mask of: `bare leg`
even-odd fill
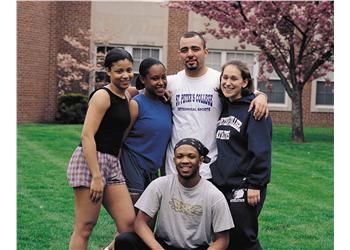
[[[101,200],[97,203],[93,203],[89,198],[89,188],[85,188],[74,188],[75,202],[75,217],[74,230],[71,237],[70,242],[69,249],[73,250],[83,250],[87,249],[88,241],[92,231],[97,221],[99,214],[101,206]]]
[[[138,193],[130,193],[130,194],[132,201],[133,205],[136,205],[135,204],[140,197],[142,195]],[[137,216],[138,209],[134,206],[135,213]]]
[[[116,234],[125,232],[129,232],[133,231],[133,225],[135,218],[135,213],[133,207],[131,198],[126,185],[107,185],[104,191],[103,204],[105,208],[110,215],[114,220],[117,227]],[[109,249],[114,249],[114,239],[109,246],[108,245]]]

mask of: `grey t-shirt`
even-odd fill
[[[169,245],[180,248],[192,249],[202,245],[211,243],[213,234],[234,228],[234,226],[228,205],[223,194],[210,182],[202,178],[198,184],[192,188],[186,188],[180,184],[176,173],[168,176],[161,177],[150,183],[135,205],[139,209],[151,217],[154,217],[159,209],[158,218],[156,228],[156,235],[161,238]]]

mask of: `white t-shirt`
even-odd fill
[[[216,133],[216,124],[219,118],[222,109],[218,94],[215,89],[219,87],[220,72],[208,67],[207,73],[200,77],[190,77],[186,75],[184,69],[175,75],[168,76],[168,88],[172,93],[171,102],[173,117],[173,124],[171,140],[167,147],[165,170],[167,174],[177,173],[173,160],[174,154],[174,147],[178,141],[184,138],[194,138],[199,140],[210,150],[208,155],[211,159],[211,163],[215,161],[217,157],[217,149],[215,137]],[[200,170],[200,174],[203,178],[207,179],[211,178],[210,164],[202,163]]]
[[[213,234],[231,229],[234,225],[227,202],[223,194],[210,182],[202,178],[196,186],[191,188],[186,188],[182,186],[178,179],[177,174],[160,177],[150,183],[135,205],[139,209],[151,217],[154,217],[159,210],[157,221],[156,230],[155,234],[162,239],[169,245],[179,248],[189,249],[193,249],[203,245],[210,245]]]

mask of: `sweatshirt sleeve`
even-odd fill
[[[251,157],[251,161],[249,164],[249,169],[247,175],[247,180],[248,188],[258,188],[262,187],[267,184],[270,180],[271,170],[271,162],[272,140],[272,124],[271,117],[264,119],[259,120],[255,120],[251,114],[249,121],[247,129],[248,145],[248,153]]]

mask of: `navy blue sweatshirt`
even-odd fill
[[[223,110],[219,120],[217,123],[216,138],[218,150],[218,156],[216,161],[211,164],[212,179],[214,184],[222,190],[232,188],[252,188],[258,189],[264,186],[270,181],[271,169],[271,150],[272,128],[272,122],[271,117],[255,120],[253,116],[253,111],[248,112],[250,102],[254,99],[255,95],[251,94],[233,102],[226,101],[223,106]]]

